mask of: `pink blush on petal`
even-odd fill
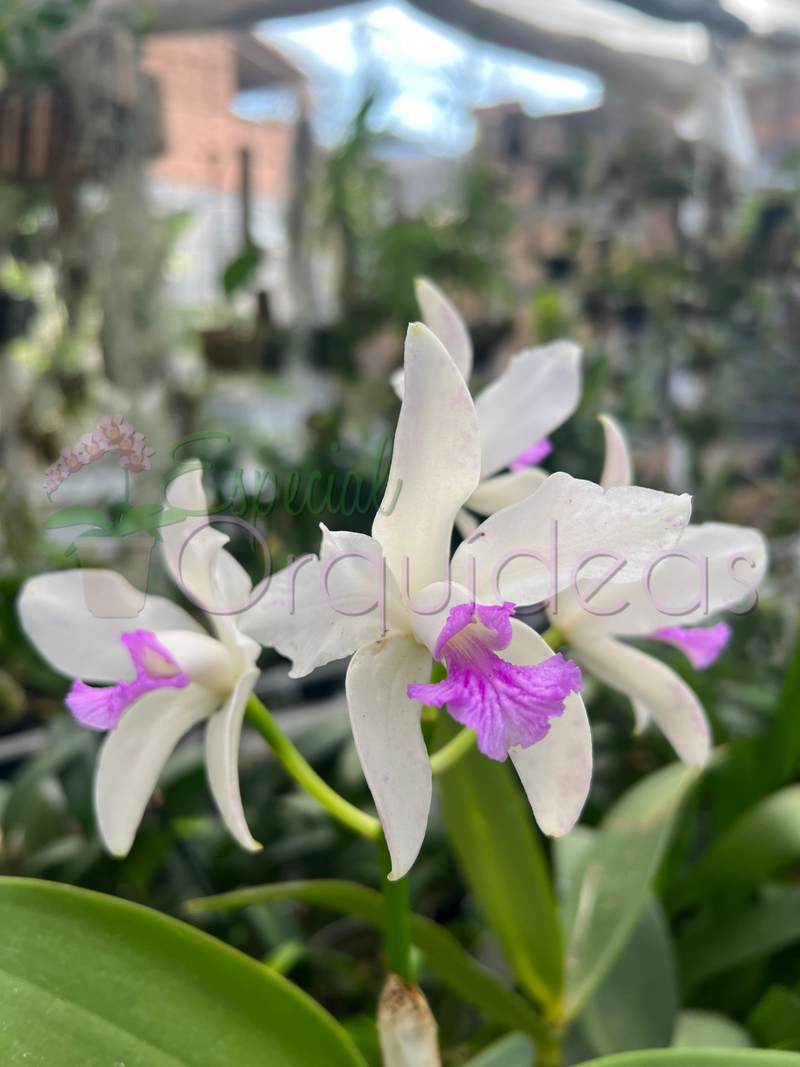
[[[728,624],[721,622],[711,627],[686,628],[678,626],[666,627],[655,630],[652,636],[669,644],[683,652],[696,670],[702,670],[712,665],[718,658],[730,639],[732,632]]]
[[[514,459],[509,464],[509,469],[513,472],[517,472],[539,464],[544,459],[554,450],[548,438],[542,438],[529,448]]]

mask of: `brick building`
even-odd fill
[[[148,37],[142,67],[159,82],[166,150],[152,165],[151,188],[157,207],[163,211],[189,210],[193,221],[178,243],[171,263],[169,280],[174,300],[182,305],[209,306],[221,299],[220,278],[226,264],[243,250],[246,229],[253,240],[270,253],[258,284],[273,291],[280,306],[286,256],[284,221],[294,140],[294,121],[254,121],[233,112],[232,106],[242,92],[264,89],[300,93],[304,77],[275,51],[247,34],[217,32],[204,34],[164,33]]]

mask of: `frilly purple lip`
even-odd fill
[[[557,654],[536,665],[520,666],[509,663],[496,654],[510,645],[512,634],[510,617],[514,612],[514,605],[508,602],[497,606],[462,604],[452,608],[435,646],[435,658],[445,660],[448,677],[440,683],[408,685],[408,696],[439,708],[446,704],[452,719],[476,731],[479,750],[492,759],[504,762],[510,748],[518,745],[525,748],[543,739],[549,730],[550,719],[562,715],[567,695],[582,688],[580,670],[574,663]]]

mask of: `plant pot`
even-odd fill
[[[144,608],[151,553],[156,540],[153,536],[143,531],[122,537],[100,536],[85,533],[76,538],[77,552],[81,567],[85,602],[92,615],[99,618],[135,618]],[[127,584],[108,575],[110,570],[127,580]]]

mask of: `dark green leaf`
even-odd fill
[[[439,778],[447,829],[466,880],[498,938],[508,960],[523,988],[533,997],[553,1008],[559,1003],[562,985],[562,947],[554,897],[546,863],[530,811],[509,765],[490,760],[473,750]],[[459,729],[450,717],[442,713],[437,724],[437,748],[448,741]]]
[[[566,959],[564,1010],[567,1018],[575,1017],[618,958],[645,908],[653,882],[668,845],[682,803],[697,776],[695,771],[676,762],[642,779],[622,796],[603,821],[579,888],[566,907],[566,924],[571,933]]]
[[[768,989],[750,1013],[747,1020],[748,1028],[761,1046],[776,1046],[796,1050],[800,1049],[800,995],[782,985],[774,985]]]
[[[671,934],[661,906],[656,899],[651,898],[631,936],[615,963],[580,1015],[579,1024],[587,1041],[597,1052],[605,1055],[635,1049],[668,1047],[671,1043],[678,1005],[678,983]]]
[[[450,988],[498,1022],[512,1029],[521,1030],[539,1038],[549,1036],[541,1016],[520,996],[500,983],[490,971],[474,959],[445,928],[419,915],[411,914],[411,941],[426,954],[429,965]],[[189,913],[196,914],[217,910],[249,907],[266,901],[288,897],[357,916],[382,930],[384,923],[384,901],[382,895],[367,887],[341,880],[317,880],[301,882],[286,882],[250,888],[188,902],[185,906]]]
[[[768,898],[729,921],[683,938],[677,945],[683,988],[688,992],[707,979],[736,966],[780,949],[800,939],[800,886],[777,889]]]
[[[12,790],[3,814],[2,829],[5,836],[24,821],[25,813],[30,803],[37,794],[43,780],[58,773],[72,761],[94,747],[96,736],[86,729],[77,727],[71,719],[64,718],[53,725],[47,747],[30,761],[26,763],[13,781]]]
[[[243,253],[226,265],[223,275],[223,288],[226,295],[230,295],[236,290],[245,286],[256,272],[264,257],[264,251],[255,245],[250,245]]]
[[[365,1067],[349,1037],[318,1004],[276,973],[190,926],[159,913],[122,900],[63,885],[28,879],[4,878],[0,880],[0,995],[3,1023],[0,1033],[0,1060],[49,1067],[78,1067],[123,1064],[127,1067],[283,1067]]]
[[[768,796],[738,819],[712,846],[703,858],[682,881],[676,884],[669,898],[670,907],[676,909],[690,905],[715,888],[733,884],[755,884],[767,876],[797,861],[800,856],[800,786],[794,785]]]

